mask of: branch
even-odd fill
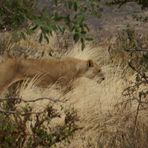
[[[124,50],[126,51],[139,52],[148,52],[148,49],[136,48],[130,48],[132,49],[128,49]]]
[[[141,76],[141,78],[143,78],[144,79],[147,84],[148,82],[148,76],[144,75],[146,74],[144,73],[139,72],[133,65],[132,66],[131,59],[128,63],[131,68]]]
[[[41,112],[31,112],[23,113],[19,111],[12,111],[8,110],[10,111],[6,110],[0,108],[0,113],[9,114],[15,114],[25,116],[25,115],[36,114],[41,114],[45,112],[45,110]]]
[[[36,102],[42,100],[47,100],[51,101],[55,103],[60,102],[64,102],[62,100],[49,98],[43,97],[44,98],[39,98],[31,100],[27,100],[17,97],[19,98],[15,97],[10,97],[6,98],[0,98],[0,102],[4,101],[8,101],[10,99],[11,100],[15,100],[21,102],[27,103],[32,102]]]

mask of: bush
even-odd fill
[[[59,112],[63,110],[63,108],[60,108],[62,109],[58,111],[58,110],[54,108],[54,105],[50,105],[46,107],[44,111],[40,112],[33,112],[32,109],[27,101],[25,101],[25,107],[21,108],[21,111],[17,109],[16,110],[16,105],[18,105],[24,100],[22,100],[18,98],[8,98],[4,99],[1,99],[0,106],[1,106],[0,111],[0,147],[3,148],[17,148],[26,147],[30,148],[39,146],[48,147],[55,145],[59,142],[65,141],[66,142],[70,142],[70,139],[73,134],[78,128],[76,124],[77,119],[78,121],[77,115],[75,110],[71,109],[66,110],[64,111],[65,115],[65,119],[64,124],[53,127],[50,124],[52,121],[61,117],[61,113]],[[13,107],[10,107],[10,102],[13,103]],[[36,100],[40,100],[42,99],[38,99]]]
[[[39,39],[40,43],[44,38],[48,43],[49,41],[49,35],[52,35],[53,32],[59,32],[64,33],[66,29],[67,30],[71,33],[75,42],[76,42],[80,41],[82,44],[82,48],[84,48],[85,43],[85,39],[89,41],[93,39],[92,38],[88,36],[89,28],[87,25],[86,20],[88,15],[94,15],[98,16],[98,12],[99,2],[96,0],[90,1],[84,0],[86,1],[76,0],[75,1],[69,0],[57,0],[52,0],[49,2],[50,8],[50,10],[39,11],[39,9],[37,9],[37,1],[35,0],[31,1],[27,0],[7,0],[1,2],[0,13],[0,30],[21,30],[20,34],[19,32],[20,37],[21,37],[25,38],[25,34],[31,33],[38,29],[41,31]],[[23,27],[23,32],[22,33],[22,29]]]

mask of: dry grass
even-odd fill
[[[64,107],[66,108],[70,106],[74,107],[77,111],[80,120],[78,125],[83,128],[75,133],[74,137],[70,144],[66,145],[63,143],[57,144],[58,147],[65,147],[72,148],[76,147],[83,148],[91,147],[96,148],[123,148],[127,147],[134,148],[143,148],[147,146],[148,136],[148,128],[147,123],[148,119],[147,112],[147,108],[139,113],[137,121],[136,128],[135,127],[135,116],[138,103],[134,101],[125,107],[124,105],[119,105],[127,98],[122,95],[123,90],[130,85],[134,78],[131,74],[128,67],[119,62],[120,58],[117,65],[110,63],[110,57],[107,49],[102,49],[99,47],[93,47],[89,45],[87,47],[84,51],[81,51],[79,45],[76,45],[70,52],[62,53],[59,57],[67,56],[76,57],[84,59],[94,59],[101,66],[103,71],[105,74],[105,80],[99,84],[96,83],[95,80],[91,80],[84,77],[78,79],[74,82],[71,90],[67,91],[67,93],[63,93],[62,88],[57,87],[56,84],[51,86],[45,89],[38,88],[34,86],[34,82],[36,78],[30,81],[24,82],[18,90],[20,98],[32,100],[38,98],[49,97],[53,99],[59,99],[64,102]],[[36,42],[30,43],[31,39],[19,42],[20,46],[23,46],[36,49],[42,50],[49,49],[49,45],[39,46]],[[50,102],[47,100],[42,100],[36,103],[30,103],[32,106],[34,111],[40,111],[46,107]],[[56,120],[53,124],[63,123],[63,121]],[[141,87],[148,91],[148,86],[146,85]],[[59,108],[60,104],[56,107]],[[64,121],[64,118],[60,119]],[[67,85],[67,89],[69,88]]]

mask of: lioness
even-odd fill
[[[46,87],[50,84],[56,82],[57,80],[61,80],[62,82],[66,83],[73,79],[81,76],[85,76],[89,78],[94,78],[95,76],[99,76],[98,77],[101,82],[104,78],[103,74],[96,64],[91,60],[82,60],[74,58],[54,59],[35,59],[15,58],[11,58],[9,57],[1,63],[0,64],[0,91],[4,90],[3,89],[8,87],[13,83],[17,81],[26,79],[27,78],[32,78],[37,75],[41,75],[40,81],[36,84],[41,87]]]

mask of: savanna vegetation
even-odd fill
[[[105,81],[98,86],[93,82],[84,79],[82,84],[80,84],[72,91],[70,86],[64,89],[64,95],[60,88],[51,86],[47,89],[43,90],[34,87],[32,80],[17,83],[11,86],[0,98],[0,148],[14,148],[55,147],[68,147],[77,146],[86,148],[90,147],[99,148],[130,148],[145,148],[148,144],[148,127],[147,123],[148,105],[148,47],[142,47],[142,41],[138,38],[134,29],[129,25],[117,34],[116,45],[110,45],[105,49],[100,50],[100,47],[88,46],[96,42],[87,21],[88,17],[92,16],[98,19],[103,14],[99,11],[100,5],[100,0],[50,0],[48,7],[41,9],[37,0],[0,0],[0,32],[1,36],[0,43],[0,53],[2,57],[6,49],[10,51],[24,52],[35,53],[31,50],[50,48],[49,56],[54,57],[54,53],[51,43],[56,34],[59,46],[66,48],[66,38],[81,46],[78,52],[82,53],[91,54],[90,50],[95,50],[94,54],[98,55],[101,65],[105,69],[106,75]],[[136,2],[142,6],[142,9],[147,9],[148,5],[148,0],[113,0],[106,5],[116,5],[121,7],[130,1]],[[97,92],[97,96],[88,94]],[[81,133],[77,140],[77,133]],[[57,92],[58,88],[60,91],[60,96]],[[87,89],[83,85],[89,86]],[[69,97],[71,101],[67,103]],[[114,104],[112,106],[106,103]],[[146,21],[145,17],[142,21]],[[39,108],[43,105],[42,109]]]

